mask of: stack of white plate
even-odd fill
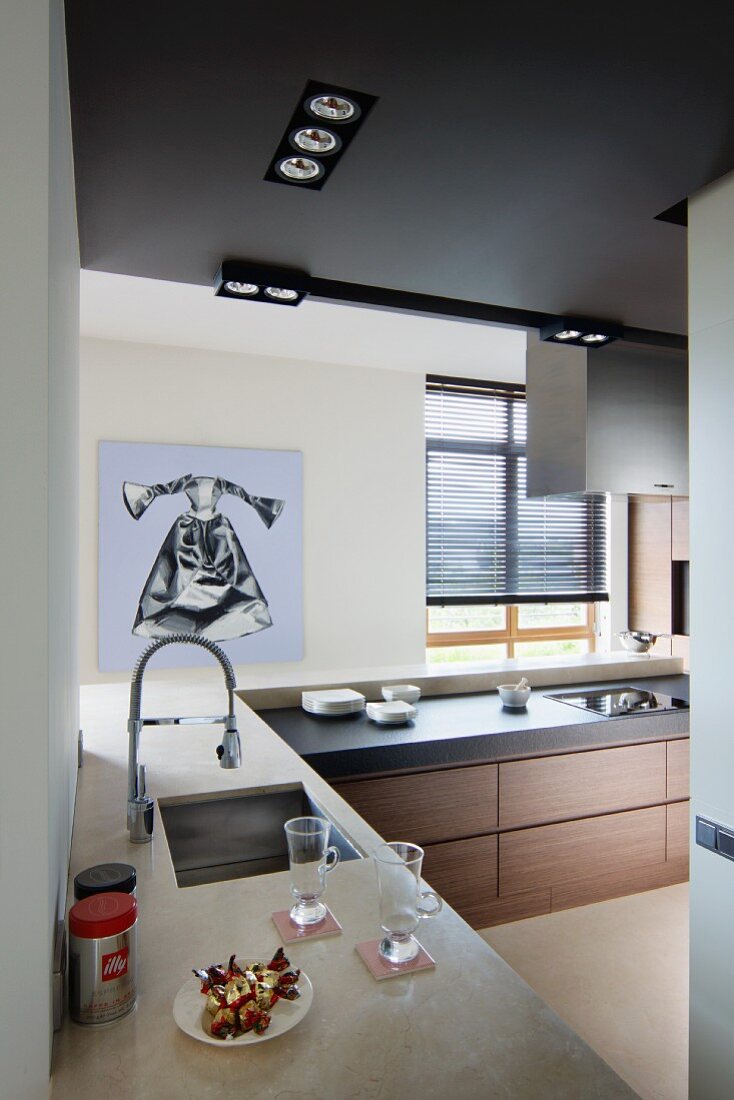
[[[383,686],[381,690],[383,697],[386,701],[402,701],[412,705],[420,699],[421,694],[421,690],[419,686],[408,684],[398,684],[394,685]]]
[[[365,701],[365,696],[359,692],[348,689],[334,689],[311,691],[303,691],[302,696],[302,706],[304,710],[311,714],[327,716],[342,716],[360,712],[364,709]]]
[[[415,717],[417,712],[413,706],[403,701],[381,703],[368,703],[366,708],[368,717],[379,724],[392,725],[404,724]]]

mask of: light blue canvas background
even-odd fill
[[[137,522],[130,516],[123,502],[122,485],[125,480],[146,484],[167,482],[186,474],[225,477],[254,495],[285,499],[285,509],[268,530],[252,507],[230,495],[221,496],[218,507],[229,518],[270,607],[273,626],[255,634],[220,644],[234,664],[297,661],[303,658],[302,533],[302,456],[300,452],[102,441],[99,445],[99,526],[98,647],[100,672],[130,670],[149,640],[131,633],[140,594],[169,528],[190,503],[184,493],[156,498]],[[151,667],[190,667],[213,663],[213,659],[200,648],[173,645],[155,655]]]

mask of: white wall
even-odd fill
[[[301,450],[304,457],[304,572],[305,660],[296,664],[242,666],[237,670],[239,683],[274,670],[341,668],[423,662],[425,654],[424,379],[421,374],[83,338],[81,358],[81,433],[80,676],[83,683],[127,677],[97,671],[97,445],[100,439]],[[192,675],[185,670],[165,670],[159,676]]]
[[[734,543],[734,515],[726,487],[734,459],[733,413],[734,403],[734,177],[733,172],[693,197],[689,203],[689,260],[691,535],[691,650],[696,674],[692,679],[692,811],[734,827],[734,737],[726,690],[732,675],[731,623],[734,618],[734,590],[721,578],[728,568],[729,549]],[[691,1011],[690,1093],[692,1100],[729,1100],[734,1092],[734,954],[731,941],[734,909],[734,864],[694,844],[691,850]]]
[[[0,1002],[0,1094],[24,1100],[47,1096],[50,1046],[50,995],[52,934],[66,879],[74,775],[72,761],[78,723],[75,672],[76,575],[75,560],[77,442],[75,416],[78,316],[78,265],[61,3],[53,0],[8,0],[0,6],[0,332],[0,407],[2,411],[0,507],[5,520],[0,548],[0,572],[3,588],[3,628],[0,644],[3,707],[0,731],[0,967],[4,990],[32,990],[31,1018],[7,995]]]

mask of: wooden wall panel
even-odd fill
[[[664,862],[666,857],[666,809],[664,805],[650,808],[527,829],[501,834],[499,842],[499,897],[518,893],[524,890],[558,886],[562,883],[583,880],[593,874],[620,872],[651,864]]]
[[[497,831],[498,821],[497,800],[498,765],[475,766],[384,778],[339,782],[332,784],[339,794],[388,841],[399,840],[411,841],[422,845]]]
[[[666,744],[661,742],[509,762],[499,764],[499,828],[506,829],[585,817],[661,803],[666,799]]]
[[[667,742],[667,774],[666,797],[671,800],[677,800],[688,799],[690,795],[690,742],[689,738]]]
[[[674,498],[672,502],[672,560],[690,561],[689,528],[689,498]]]
[[[470,923],[475,927],[482,927],[489,914],[491,904],[497,901],[498,847],[498,837],[494,835],[425,846],[423,877],[435,891]]]
[[[632,630],[645,630],[657,633],[672,633],[672,511],[670,498],[655,500],[648,498],[630,498],[628,513],[629,588],[628,593],[629,608],[628,627]],[[670,639],[663,639],[658,645],[663,644],[670,653]]]

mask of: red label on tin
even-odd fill
[[[102,956],[102,981],[110,981],[121,977],[128,972],[128,948],[126,947]]]

